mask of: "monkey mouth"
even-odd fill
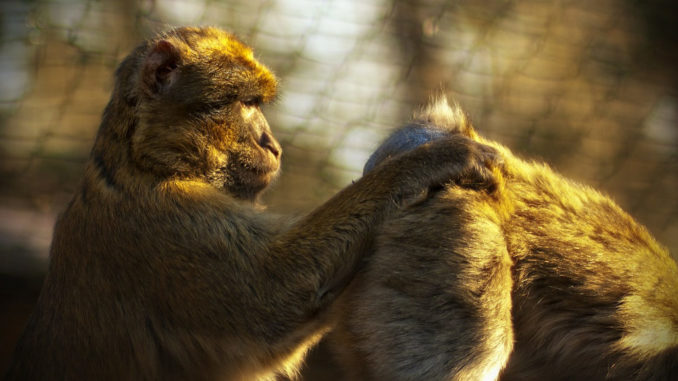
[[[274,169],[251,168],[241,171],[239,174],[235,175],[236,181],[234,182],[227,182],[223,185],[235,197],[242,199],[254,199],[268,187],[277,177],[280,171],[278,166]]]
[[[280,161],[275,159],[272,155],[267,155],[254,163],[242,163],[235,168],[235,172],[242,176],[242,180],[246,183],[254,184],[257,183],[267,184],[277,177],[280,171]]]
[[[254,164],[250,166],[251,169],[259,174],[267,174],[277,172],[279,171],[281,164],[280,156],[282,151],[278,150],[271,150],[264,148],[261,156]]]
[[[269,167],[265,168],[259,168],[252,171],[251,177],[253,180],[257,178],[261,179],[261,182],[269,183],[279,175],[280,169],[279,165]]]

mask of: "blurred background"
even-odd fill
[[[112,73],[124,55],[143,39],[174,25],[216,25],[233,31],[254,47],[257,56],[279,75],[283,87],[278,101],[264,110],[285,151],[282,177],[265,197],[272,210],[299,213],[309,210],[358,177],[370,152],[390,130],[408,119],[439,88],[462,104],[482,134],[505,144],[521,156],[542,160],[564,174],[605,191],[642,223],[676,256],[678,251],[678,5],[674,0],[416,0],[148,0],[51,0],[1,1],[0,12],[0,372],[4,372],[16,340],[38,294],[46,264],[53,222],[77,184],[112,87]],[[334,371],[322,348],[312,354],[303,379],[325,379]]]

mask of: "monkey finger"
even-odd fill
[[[474,141],[475,148],[480,151],[479,155],[483,160],[484,166],[491,169],[496,167],[501,168],[504,166],[504,157],[499,150],[489,145]]]

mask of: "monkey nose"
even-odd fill
[[[263,148],[268,149],[276,158],[280,157],[282,149],[279,143],[268,133],[263,133],[259,140],[259,145]]]

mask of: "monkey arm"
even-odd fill
[[[379,167],[340,192],[323,205],[275,238],[268,247],[268,252],[260,266],[266,272],[280,274],[280,265],[289,266],[289,270],[292,280],[282,279],[274,286],[297,295],[305,302],[305,314],[314,314],[332,301],[348,281],[370,242],[375,227],[379,226],[386,217],[399,208],[401,204],[427,188],[426,182],[433,179],[429,185],[435,187],[449,181],[454,181],[477,172],[489,177],[491,172],[486,166],[494,151],[462,135],[423,146],[411,153],[400,156]],[[300,284],[296,278],[300,270],[306,280]]]
[[[477,171],[489,171],[484,165],[493,152],[465,137],[458,136],[451,139],[424,146],[406,155],[398,157],[369,173],[339,193],[323,205],[287,230],[274,237],[266,249],[266,255],[258,257],[257,265],[252,267],[259,278],[268,280],[261,287],[267,291],[257,295],[266,299],[265,303],[256,303],[255,307],[260,306],[276,306],[272,310],[262,311],[261,316],[267,316],[268,325],[278,327],[276,331],[259,332],[252,337],[263,337],[267,333],[271,345],[298,346],[301,338],[309,337],[305,332],[310,329],[323,330],[326,322],[318,318],[337,297],[352,277],[368,249],[375,229],[409,197],[415,196],[424,186],[426,179],[435,178],[434,172],[440,171],[444,174],[435,184],[457,180],[460,176]]]

